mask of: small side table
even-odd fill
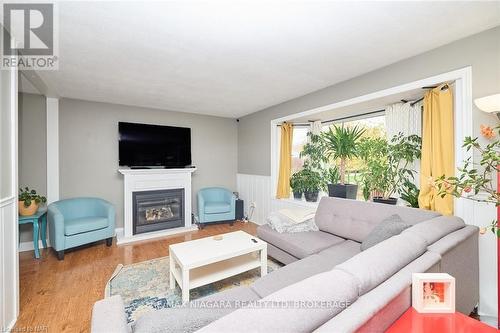
[[[498,333],[497,329],[458,312],[446,314],[447,313],[439,314],[419,313],[411,306],[403,315],[390,326],[386,333],[426,333],[430,332],[449,333]]]
[[[36,260],[40,258],[39,247],[39,232],[40,226],[39,224],[41,220],[41,237],[42,243],[44,248],[47,248],[46,237],[46,225],[47,223],[46,210],[39,209],[34,215],[28,216],[23,216],[19,215],[19,225],[24,224],[29,224],[29,223],[33,224],[33,240],[35,256]]]

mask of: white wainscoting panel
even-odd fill
[[[237,190],[239,193],[240,198],[244,200],[244,207],[245,215],[249,214],[250,207],[252,203],[255,203],[255,209],[251,221],[258,224],[265,224],[265,221],[271,210],[271,177],[269,176],[242,174],[237,174]]]
[[[0,205],[0,259],[0,287],[0,329],[8,330],[14,325],[18,314],[18,272],[17,267],[18,263],[17,248],[17,210],[16,197],[1,200]]]
[[[275,199],[273,193],[271,186],[271,177],[267,176],[244,174],[237,174],[237,188],[240,198],[244,200],[245,210],[245,215],[247,215],[250,209],[251,204],[255,203],[256,207],[253,214],[251,221],[258,224],[266,224],[266,219],[270,212],[287,208],[317,208],[318,203],[305,202],[304,200],[284,199]]]
[[[479,266],[480,276],[479,280],[480,292],[480,299],[478,312],[482,316],[493,317],[497,317],[497,260],[496,255],[497,239],[494,234],[488,230],[486,234],[479,236]],[[473,219],[465,222],[471,224],[481,227],[488,225],[496,218],[496,209],[494,205],[480,202],[473,202]]]

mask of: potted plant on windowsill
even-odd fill
[[[20,188],[18,200],[19,214],[23,216],[27,216],[34,215],[37,211],[39,207],[40,203],[46,203],[46,197],[37,194],[36,190],[32,189],[31,190],[27,187],[23,188]]]
[[[365,130],[357,126],[349,127],[332,125],[327,132],[322,133],[322,137],[325,147],[327,157],[335,160],[339,160],[339,166],[340,182],[336,183],[328,184],[329,196],[334,197],[338,197],[352,199],[356,199],[358,185],[354,184],[346,184],[345,180],[346,172],[346,166],[347,160],[358,156],[358,149],[359,141]]]
[[[306,201],[311,202],[317,202],[319,192],[323,184],[323,180],[321,174],[317,171],[316,171],[311,168],[306,164],[303,170],[301,170],[304,190],[304,194]]]
[[[290,186],[292,190],[294,198],[298,200],[302,199],[302,195],[304,191],[304,188],[302,171],[303,170],[296,172],[290,177]]]
[[[333,197],[335,193],[335,184],[338,184],[340,180],[340,175],[338,167],[334,165],[324,170],[324,176],[323,174],[324,182],[324,187],[329,190],[328,191],[330,197]]]
[[[421,141],[420,137],[416,135],[405,136],[401,133],[392,138],[390,142],[382,138],[372,139],[368,138],[361,141],[359,149],[360,156],[366,164],[362,172],[363,184],[363,192],[366,200],[368,192],[370,194],[374,202],[396,205],[398,199],[392,195],[404,191],[408,183],[413,180],[415,171],[410,168],[412,163],[421,157]]]

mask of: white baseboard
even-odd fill
[[[34,246],[33,241],[25,241],[27,242],[22,242],[19,244],[18,251],[21,252],[32,251],[34,250]],[[41,240],[39,240],[39,249],[40,249],[44,248]],[[50,243],[48,239],[47,242],[47,247],[50,247]]]

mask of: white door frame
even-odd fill
[[[11,171],[11,187],[8,195],[4,197],[0,197],[0,274],[2,275],[0,281],[0,301],[2,305],[0,308],[0,329],[10,331],[16,323],[19,312],[19,266],[18,243],[18,202],[17,198],[18,182],[18,71],[16,67],[13,67],[9,70],[4,70],[10,74],[9,80],[10,92],[9,100],[10,104],[8,110],[0,110],[7,113],[11,128],[9,142],[11,146],[9,159],[11,163],[10,167]]]
[[[420,88],[426,86],[436,85],[445,82],[455,81],[454,107],[455,105],[454,116],[455,165],[460,166],[465,159],[472,157],[472,153],[462,147],[463,139],[467,136],[473,136],[472,111],[472,68],[469,66],[463,68],[423,79],[414,81],[393,87],[334,103],[286,116],[271,120],[270,124],[271,138],[271,194],[273,199],[276,199],[275,192],[277,184],[278,164],[279,130],[278,124],[301,117],[311,116],[325,111],[329,111],[356,104]],[[455,199],[455,215],[460,217],[466,221],[472,221],[472,208],[471,203],[463,199]]]

